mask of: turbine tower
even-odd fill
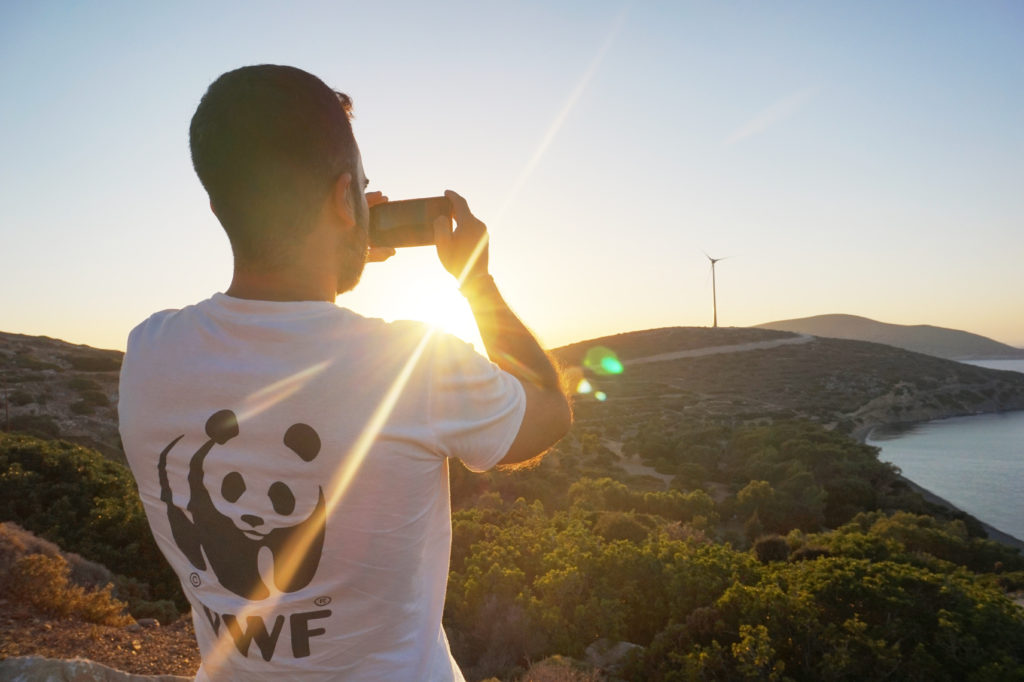
[[[711,267],[713,294],[713,327],[717,329],[717,302],[716,291],[715,268],[716,263],[729,257],[713,258],[705,252],[705,256],[709,259]]]

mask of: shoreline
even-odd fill
[[[1024,554],[1024,541],[1000,530],[958,507],[942,497],[901,475],[900,480],[904,481],[911,489],[920,494],[927,501],[944,507],[953,511],[966,514],[977,520],[988,535],[988,539],[1019,550]]]
[[[952,511],[965,514],[977,520],[988,535],[988,539],[1019,550],[1024,554],[1024,540],[998,529],[979,518],[962,509],[940,496],[901,474],[899,478],[927,501],[944,507]],[[1002,412],[1024,412],[1024,410],[1006,410],[1002,411],[984,412],[967,415],[950,415],[929,420],[886,423],[877,423],[860,427],[850,435],[863,444],[867,443],[874,431],[879,428],[889,426],[920,424],[967,416],[979,416],[983,414],[998,414]]]

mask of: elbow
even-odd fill
[[[558,436],[555,442],[558,442],[568,434],[574,422],[574,415],[571,402],[567,395],[562,394],[557,416],[558,422]]]

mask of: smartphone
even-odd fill
[[[435,241],[434,236],[434,225],[437,218],[444,218],[451,227],[451,210],[449,201],[445,196],[416,199],[391,201],[371,207],[369,214],[369,237],[371,246],[390,247],[405,247],[433,245]]]

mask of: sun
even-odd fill
[[[440,331],[448,333],[470,343],[482,354],[485,350],[477,326],[467,302],[456,292],[449,287],[425,287],[415,306],[415,317],[431,325]]]
[[[410,320],[425,322],[442,332],[449,333],[473,345],[480,354],[486,353],[468,303],[458,291],[455,279],[441,268],[433,249],[421,248],[400,249],[398,254],[385,263],[368,265],[358,286],[338,300],[339,304],[362,315],[391,321]]]

